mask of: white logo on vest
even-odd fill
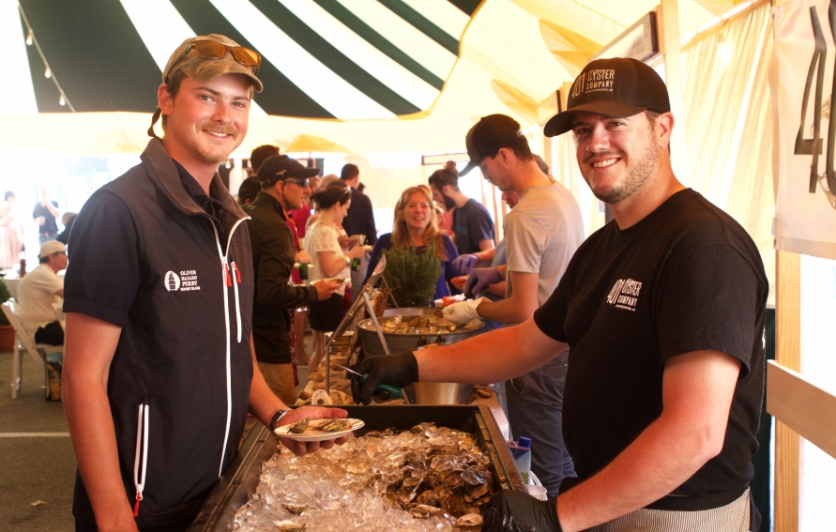
[[[617,308],[631,311],[635,311],[642,283],[628,278],[629,279],[621,279],[617,280],[607,297],[607,303]]]
[[[188,291],[195,291],[200,290],[196,270],[183,270],[179,272],[179,274],[169,270],[164,277],[164,287],[170,292],[179,291],[183,292]]]
[[[172,271],[168,271],[164,278],[164,285],[166,289],[171,292],[176,291],[180,288],[181,284],[181,279],[176,273]]]

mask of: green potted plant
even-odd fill
[[[0,312],[0,352],[9,352],[14,349],[15,335],[14,329],[10,324],[4,313]],[[0,304],[2,304],[9,300],[11,296],[7,286],[3,279],[0,277]]]
[[[438,279],[441,274],[440,261],[436,255],[435,242],[419,253],[416,247],[410,247],[400,250],[393,247],[385,252],[387,264],[383,275],[398,305],[404,307],[431,306],[436,289]]]

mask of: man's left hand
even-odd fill
[[[482,530],[490,532],[546,531],[563,532],[558,517],[556,499],[552,497],[546,501],[538,500],[526,493],[509,490],[501,490],[493,496],[487,506],[482,509],[483,519]]]
[[[477,309],[484,299],[480,297],[479,299],[459,302],[441,309],[444,317],[444,318],[457,324],[464,325],[475,319],[480,319]]]
[[[346,418],[348,414],[344,409],[334,408],[308,406],[295,409],[284,415],[277,426],[282,426],[295,423],[305,418],[313,419],[334,418]],[[328,449],[332,448],[334,444],[342,445],[347,439],[347,435],[334,440],[329,440],[309,442],[301,442],[285,437],[279,437],[280,442],[297,456],[303,456],[317,451],[321,448]]]

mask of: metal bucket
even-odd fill
[[[469,399],[473,389],[473,384],[447,383],[425,383],[419,382],[414,384],[414,394],[410,386],[406,388],[407,395],[412,402],[423,405],[452,405],[465,403]],[[391,353],[396,353],[415,350],[429,344],[438,344],[445,345],[459,342],[479,334],[484,331],[484,324],[478,328],[466,331],[440,333],[442,334],[408,334],[382,333]],[[365,356],[380,356],[386,353],[370,318],[358,323],[358,330],[362,347]],[[439,309],[428,307],[407,307],[401,308],[385,309],[383,319],[394,316],[415,316],[435,313]]]
[[[472,391],[472,385],[464,385],[457,383],[414,382],[415,400],[416,403],[422,405],[452,405],[459,404],[466,401]],[[462,399],[462,387],[466,386],[468,390],[466,396]]]
[[[385,339],[391,353],[414,350],[428,344],[438,344],[445,345],[455,343],[477,335],[483,332],[484,324],[478,328],[466,331],[458,331],[435,334],[409,334],[383,333]],[[359,322],[357,327],[364,355],[369,356],[380,356],[386,353],[370,318]],[[388,309],[384,312],[383,318],[398,316],[414,316],[437,313],[438,309],[430,307],[408,307]]]

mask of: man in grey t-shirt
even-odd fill
[[[506,298],[495,303],[484,298],[458,303],[444,309],[445,316],[452,321],[463,323],[478,318],[509,324],[517,324],[529,319],[554,291],[572,256],[583,240],[583,227],[579,207],[570,192],[560,184],[554,181],[540,169],[517,122],[506,115],[491,115],[481,119],[469,132],[466,140],[470,161],[462,174],[479,165],[483,176],[503,191],[513,190],[520,195],[520,201],[506,217],[503,224],[507,251],[507,266],[495,268],[476,268],[471,272],[466,287],[476,294],[489,285],[506,280]],[[552,496],[557,496],[560,483],[566,476],[576,476],[562,438],[562,397],[568,358],[567,350],[540,368],[506,383],[510,423],[515,437],[526,436],[532,438],[532,469]]]

